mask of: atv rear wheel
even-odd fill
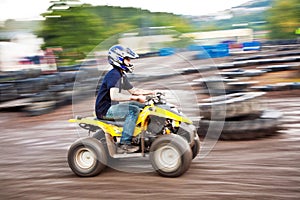
[[[151,146],[150,151],[150,160],[153,167],[159,175],[167,177],[176,177],[180,176],[187,171],[189,167],[192,160],[192,152],[190,147],[186,140],[181,137],[177,135],[172,134],[170,135],[164,135],[156,139]]]
[[[102,143],[96,139],[88,137],[89,138],[80,139],[73,143],[69,149],[68,154],[68,163],[70,167],[75,174],[79,176],[85,177],[89,177],[98,175],[105,167],[107,162],[107,157],[106,152]]]

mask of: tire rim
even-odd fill
[[[181,163],[181,155],[175,147],[169,146],[164,146],[156,150],[155,155],[155,162],[158,168],[158,169],[162,170],[166,172],[171,172],[175,171],[180,167]]]
[[[78,166],[83,169],[87,169],[91,168],[95,165],[96,161],[94,153],[90,150],[86,148],[82,148],[78,150],[75,157],[75,161]]]

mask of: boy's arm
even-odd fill
[[[132,93],[128,90],[123,90],[120,92],[119,93],[119,88],[114,87],[110,89],[110,94],[111,100],[116,101],[122,102],[123,101],[128,101],[133,100],[138,101],[142,103],[145,102],[146,98],[146,97],[141,95],[137,95],[131,94]]]
[[[137,88],[133,88],[129,90],[128,91],[133,95],[154,95],[156,92],[152,90],[146,90]]]

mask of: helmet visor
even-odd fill
[[[125,58],[123,59],[128,58],[134,59],[139,57],[140,56],[129,48],[126,48],[126,52],[125,50],[126,54],[124,57]]]

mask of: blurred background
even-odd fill
[[[64,97],[68,96],[67,88],[72,89],[72,83],[75,78],[76,73],[60,73],[67,71],[76,71],[83,65],[99,66],[99,62],[104,62],[107,49],[114,44],[118,43],[129,46],[143,56],[166,56],[185,51],[194,51],[194,59],[202,59],[228,57],[261,50],[277,44],[284,45],[299,44],[299,2],[295,0],[282,1],[278,0],[238,1],[231,1],[226,3],[213,2],[207,6],[196,5],[192,2],[179,2],[177,6],[167,6],[171,2],[166,2],[160,6],[155,6],[147,1],[143,4],[132,1],[126,3],[118,1],[103,2],[97,1],[62,0],[44,1],[25,1],[16,7],[13,1],[2,1],[0,31],[0,47],[1,95],[0,102],[6,102],[1,108],[10,107],[8,100],[23,99],[10,106],[23,105],[40,100],[44,94],[59,90],[64,90]],[[34,99],[24,99],[34,95]],[[36,5],[35,9],[30,5]]]
[[[35,56],[45,56],[45,51],[53,52],[56,57],[57,66],[73,64],[84,58],[96,46],[104,40],[115,34],[120,34],[118,39],[122,37],[121,33],[134,29],[141,28],[141,32],[137,33],[137,36],[154,35],[159,35],[158,29],[170,28],[182,34],[172,39],[177,41],[176,47],[181,48],[186,48],[189,44],[202,42],[208,44],[229,43],[233,46],[237,46],[243,42],[280,40],[297,40],[299,32],[299,4],[297,0],[280,1],[272,0],[244,1],[246,3],[229,8],[227,7],[222,11],[214,13],[205,13],[199,8],[198,14],[194,12],[193,15],[182,15],[164,12],[152,12],[148,10],[139,8],[114,6],[103,5],[103,6],[87,4],[76,0],[70,1],[63,0],[59,1],[43,1],[44,12],[33,20],[25,17],[21,18],[17,15],[17,19],[9,19],[9,16],[2,16],[1,27],[1,67],[2,71],[10,71],[13,66],[5,61],[11,61],[17,58],[23,58]],[[20,48],[30,44],[30,48],[26,46],[27,52],[22,55],[6,55],[7,51],[14,51],[9,48]],[[29,4],[28,0],[28,7],[20,8],[16,9],[15,12],[26,10],[34,10]],[[185,4],[188,8],[201,6]],[[5,0],[2,9],[5,10]],[[16,49],[15,52],[23,53]],[[5,15],[5,11],[0,15]]]
[[[299,166],[300,114],[299,110],[300,78],[300,0],[244,0],[176,1],[66,0],[0,0],[0,122],[2,130],[0,137],[2,152],[0,179],[0,199],[97,199],[102,198],[119,199],[118,193],[121,197],[153,199],[157,194],[161,198],[184,198],[197,199],[201,197],[211,199],[299,199]],[[199,157],[195,159],[186,175],[177,180],[162,179],[152,174],[128,174],[109,169],[103,174],[88,180],[74,177],[65,159],[67,149],[78,137],[75,127],[67,123],[68,119],[78,114],[85,116],[91,115],[94,108],[95,93],[103,76],[110,68],[107,62],[107,49],[117,43],[130,47],[141,56],[133,62],[136,66],[135,73],[127,75],[133,82],[147,89],[171,90],[174,95],[168,97],[171,102],[176,104],[194,121],[203,144]],[[125,160],[124,166],[143,168]],[[117,186],[118,191],[113,190],[111,185]],[[124,187],[124,182],[131,183]]]

